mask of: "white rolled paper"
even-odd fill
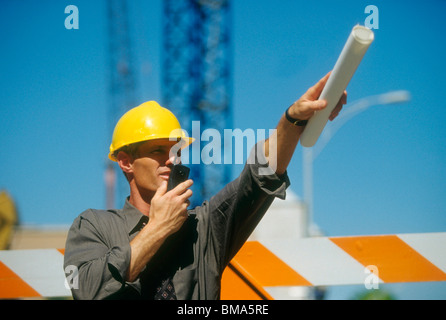
[[[309,120],[301,136],[301,145],[305,147],[312,147],[316,143],[326,124],[332,111],[333,111],[361,61],[368,48],[374,39],[374,35],[373,31],[363,26],[357,25],[353,29],[341,53],[323,90],[319,98],[327,101],[327,107],[324,109],[315,113]]]

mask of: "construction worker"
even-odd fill
[[[286,170],[307,120],[317,111],[326,107],[326,101],[317,100],[328,78],[327,74],[284,112],[273,135],[264,141],[262,149],[253,148],[255,161],[246,164],[240,176],[198,207],[188,210],[193,181],[189,179],[168,191],[167,182],[175,158],[170,151],[180,140],[186,146],[193,141],[183,134],[178,121],[170,111],[151,101],[130,110],[118,121],[113,134],[109,157],[117,163],[126,176],[130,187],[130,194],[121,210],[87,210],[77,217],[70,228],[66,244],[64,268],[77,269],[75,286],[71,286],[73,298],[81,299],[219,299],[222,273],[228,264],[247,239],[276,197],[283,199],[289,183]],[[258,169],[267,162],[276,171],[268,175],[260,175]],[[329,118],[334,119],[346,101],[345,92]],[[273,156],[268,150],[277,150]]]

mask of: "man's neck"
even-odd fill
[[[130,195],[129,202],[143,214],[147,216],[149,216],[150,209],[152,196],[142,196],[140,192],[137,189],[130,187]]]

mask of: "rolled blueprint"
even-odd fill
[[[316,112],[309,120],[301,136],[301,144],[305,147],[311,147],[316,143],[326,124],[331,113],[336,106],[343,93],[360,63],[366,51],[374,39],[374,35],[373,31],[363,26],[357,25],[353,29],[341,53],[323,90],[319,98],[327,101],[327,108]]]

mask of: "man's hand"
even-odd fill
[[[264,151],[270,167],[278,174],[284,174],[293,155],[299,139],[304,129],[302,126],[296,126],[288,121],[283,113],[275,132],[272,136],[265,141],[264,147]],[[315,112],[326,108],[327,104],[326,100],[318,100],[323,89],[330,75],[331,71],[317,83],[306,91],[299,100],[295,101],[289,108],[288,113],[292,118],[302,120],[307,120],[311,118]],[[332,112],[329,118],[331,121],[338,115],[347,99],[347,94],[345,90],[337,105]]]
[[[192,195],[192,191],[190,188],[194,182],[190,179],[181,183],[171,190],[167,192],[167,182],[163,182],[161,186],[157,190],[152,200],[149,215],[149,223],[154,224],[160,229],[157,230],[165,230],[167,235],[172,234],[179,230],[187,218],[187,208],[190,204],[189,199]]]
[[[318,100],[321,93],[331,73],[330,71],[328,74],[324,76],[321,80],[313,86],[307,90],[307,91],[300,99],[293,103],[289,109],[289,115],[293,118],[302,120],[306,120],[310,118],[314,115],[314,112],[324,109],[327,105],[327,101],[323,100]],[[347,93],[345,90],[342,96],[337,105],[332,112],[329,118],[332,121],[338,115],[341,110],[343,105],[347,103]]]
[[[132,282],[138,277],[140,272],[155,254],[162,245],[168,236],[178,231],[187,219],[187,208],[189,205],[189,199],[192,195],[192,191],[188,188],[192,187],[193,181],[189,179],[181,183],[173,189],[167,192],[167,183],[165,180],[157,190],[152,200],[149,215],[149,222],[130,243],[131,249],[131,258],[127,273],[126,280]]]

